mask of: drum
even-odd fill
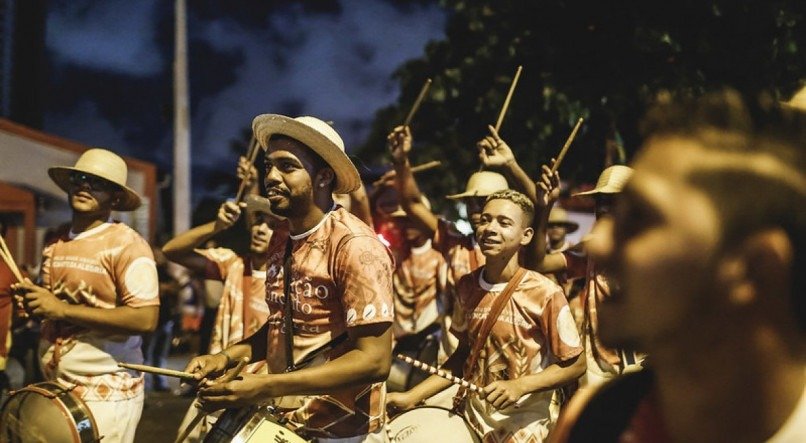
[[[203,443],[244,443],[273,442],[306,443],[307,441],[286,427],[282,425],[267,407],[254,406],[240,409],[228,409],[220,416],[204,439]]]
[[[402,354],[424,363],[435,366],[437,361],[440,343],[439,328],[435,331],[427,335],[421,333],[403,338],[398,342],[393,351],[393,355]],[[425,371],[422,371],[403,361],[398,359],[393,359],[392,364],[387,382],[387,389],[391,392],[400,392],[409,390],[431,375]]]
[[[394,417],[387,425],[387,433],[390,441],[394,443],[400,442],[411,443],[430,443],[439,442],[464,443],[481,442],[479,437],[466,422],[463,417],[443,408],[428,406],[423,406],[406,411]]]
[[[55,382],[42,382],[25,387],[12,393],[0,412],[0,441],[12,443],[21,442],[42,442],[57,443],[66,442],[75,443],[96,442],[100,441],[97,426],[89,409],[85,403],[68,389]]]

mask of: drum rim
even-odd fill
[[[267,421],[287,431],[292,437],[296,437],[303,441],[307,442],[308,440],[281,423],[275,415],[265,406],[251,406],[253,407],[227,409],[216,422],[211,430],[203,439],[203,443],[208,443],[208,437],[212,439],[214,432],[220,424],[223,425],[221,421],[225,414],[233,414],[237,419],[239,415],[244,418],[234,421],[238,426],[231,436],[226,431],[219,429],[220,433],[226,434],[227,437],[231,437],[231,442],[246,442],[250,440],[255,432],[263,421]]]
[[[392,417],[388,417],[387,421],[385,425],[387,435],[392,442],[393,440],[391,434],[392,431],[389,426],[393,420],[408,412],[424,409],[436,409],[445,411],[452,415],[457,416],[463,421],[473,437],[473,443],[480,443],[482,440],[480,435],[473,427],[462,413],[458,413],[449,408],[433,405],[422,405],[400,412]]]
[[[43,396],[54,402],[63,416],[67,419],[74,442],[80,443],[100,441],[97,425],[89,408],[83,400],[77,395],[72,392],[74,388],[68,388],[55,381],[45,381],[37,383],[30,384],[20,389],[13,391],[6,400],[0,410],[0,416],[14,397],[23,392],[29,392],[38,394]],[[91,425],[83,429],[79,430],[78,423],[88,419]],[[90,439],[86,441],[85,437]]]

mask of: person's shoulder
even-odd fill
[[[562,288],[552,279],[534,270],[527,269],[520,285],[522,287],[540,289],[550,292],[558,291],[562,291]]]
[[[342,207],[337,207],[331,214],[327,223],[328,226],[325,233],[331,243],[337,245],[341,244],[345,240],[361,237],[370,242],[386,249],[371,227]]]

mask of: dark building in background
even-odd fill
[[[0,116],[4,117],[27,126],[41,129],[43,121],[47,63],[45,51],[46,11],[47,0],[0,0]]]

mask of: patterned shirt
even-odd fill
[[[208,259],[205,278],[223,282],[223,290],[211,337],[209,353],[215,354],[257,332],[265,322],[269,314],[269,309],[265,299],[265,271],[253,270],[249,258],[240,256],[230,249],[222,248],[213,248],[195,251]],[[249,366],[250,373],[264,364],[259,363]]]
[[[340,206],[328,213],[318,225],[306,233],[292,237],[292,261],[291,296],[294,329],[293,344],[294,360],[297,362],[346,332],[349,327],[380,323],[393,322],[392,276],[393,264],[391,254],[367,225]],[[305,397],[299,408],[288,414],[290,420],[301,425],[303,432],[312,437],[341,438],[366,434],[377,430],[384,421],[385,389],[384,382],[348,387],[327,395]],[[275,231],[268,247],[268,268],[266,277],[267,301],[269,305],[267,359],[270,374],[283,372],[286,366],[283,308],[284,299],[283,258],[289,236],[287,232]],[[325,353],[325,359],[334,359],[349,351],[349,344],[345,342]]]
[[[121,223],[106,223],[76,235],[68,235],[45,248],[42,269],[42,285],[66,302],[104,309],[126,306],[135,308],[159,305],[157,271],[150,246],[136,231]],[[141,363],[143,359],[141,351],[141,337],[137,335],[112,335],[106,332],[86,328],[65,322],[45,320],[42,327],[42,338],[51,344],[42,358],[45,375],[50,379],[55,379],[69,386],[77,385],[76,392],[86,401],[115,401],[133,398],[143,393],[143,377],[139,372],[122,370],[117,366],[118,362]]]
[[[419,332],[439,320],[439,313],[436,300],[441,294],[446,284],[446,263],[442,255],[431,247],[431,240],[419,248],[412,248],[410,254],[398,265],[393,278],[395,299],[395,316],[394,331],[395,337],[401,337]]]
[[[439,218],[437,231],[435,232],[433,244],[434,249],[443,254],[448,266],[445,311],[450,314],[452,324],[461,324],[464,318],[463,314],[456,309],[455,302],[457,297],[456,290],[456,285],[463,276],[477,269],[485,263],[486,259],[477,244],[473,235],[460,233],[454,223]]]
[[[552,364],[571,359],[581,354],[584,349],[562,289],[550,279],[534,271],[527,271],[493,326],[470,377],[471,382],[482,387],[499,380],[511,380],[540,372]],[[467,398],[467,415],[470,423],[483,434],[485,442],[538,442],[544,440],[554,417],[550,416],[549,409],[553,391],[545,391],[528,394],[519,400],[517,406],[499,411],[473,394]],[[489,284],[483,279],[483,267],[461,279],[457,287],[459,297],[457,301],[466,317],[465,329],[453,329],[460,341],[472,349],[479,336],[481,326],[491,310],[495,300],[505,288],[506,284]],[[471,369],[468,361],[464,369],[467,374]]]

